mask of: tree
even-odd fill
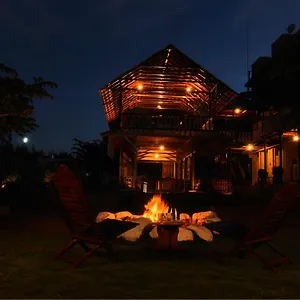
[[[53,95],[48,92],[47,88],[57,88],[57,84],[51,81],[46,81],[41,77],[33,77],[33,83],[27,83],[19,77],[17,73],[14,69],[10,68],[3,64],[0,64],[0,73],[5,75],[0,76],[0,142],[10,142],[12,133],[14,132],[19,135],[24,135],[35,130],[38,126],[35,119],[32,116],[34,108],[33,103],[33,99],[39,98],[42,99],[44,98],[53,99]]]
[[[97,139],[90,142],[85,142],[78,139],[73,139],[74,143],[72,149],[72,153],[77,161],[78,160],[82,167],[88,175],[89,179],[89,182],[92,187],[97,187],[104,177],[104,174],[111,171],[112,166],[112,162],[110,158],[107,154],[107,145],[101,140]]]

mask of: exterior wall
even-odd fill
[[[172,162],[163,162],[162,174],[162,178],[176,178],[175,176],[174,167],[174,163]]]
[[[115,156],[115,151],[116,143],[113,136],[108,136],[107,152],[107,155],[113,160]]]
[[[299,177],[298,176],[297,157],[298,159],[298,144],[290,141],[285,141],[283,144],[283,170],[284,168],[283,178],[284,182],[289,182],[294,180]]]
[[[283,176],[283,182],[289,182],[295,180],[299,177],[298,174],[297,160],[298,156],[298,144],[285,139],[282,144],[282,166],[284,171]],[[271,183],[273,177],[272,173],[273,167],[280,166],[280,162],[279,151],[278,146],[274,146],[274,147],[267,149],[267,167],[268,177]],[[264,169],[264,161],[265,157],[263,148],[256,153],[252,153],[252,182],[255,183],[258,181],[258,169]]]

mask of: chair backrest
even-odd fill
[[[62,206],[65,220],[68,227],[72,234],[78,234],[82,233],[94,223],[85,198],[84,196],[83,187],[80,180],[69,168],[64,165],[60,165],[57,169],[54,178],[54,183],[57,189],[59,197],[61,201]]]
[[[290,183],[281,189],[279,193],[275,194],[269,205],[267,207],[265,212],[257,225],[252,228],[245,238],[247,240],[259,238],[265,236],[271,236],[277,232],[280,228],[287,215],[292,209],[296,203],[297,197],[300,193],[300,185],[297,183]]]

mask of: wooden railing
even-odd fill
[[[224,130],[219,132],[227,136],[234,142],[246,144],[252,143],[253,139],[252,136],[252,132],[240,131],[229,131]]]
[[[211,131],[218,132],[229,137],[233,142],[244,143],[252,143],[252,132],[243,130],[237,126],[235,130],[226,130],[226,128],[214,128],[213,124],[213,120],[208,117],[204,116],[183,116],[185,117],[162,115],[157,115],[127,114],[123,114],[121,117],[121,123],[120,125],[121,129],[145,131],[171,131],[175,132],[186,131],[192,132]]]
[[[256,141],[260,139],[263,135],[267,135],[273,133],[280,131],[278,130],[284,131],[288,131],[292,129],[291,127],[292,127],[290,123],[291,119],[288,116],[288,115],[283,112],[283,113],[265,117],[264,121],[260,121],[253,126],[253,140]]]
[[[202,130],[202,127],[209,121],[209,117],[204,116],[194,117],[190,116],[178,117],[180,116],[157,115],[151,116],[153,115],[131,114],[123,114],[121,118],[121,128],[132,129],[137,129],[146,130],[144,129],[159,130]]]

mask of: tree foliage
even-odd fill
[[[85,142],[81,140],[77,139],[73,139],[72,153],[76,160],[78,160],[80,164],[85,171],[89,176],[89,181],[91,186],[96,187],[100,184],[104,177],[107,172],[111,171],[112,166],[112,162],[110,158],[107,154],[107,145],[101,140],[97,139],[90,142]]]
[[[0,76],[0,141],[10,141],[12,133],[14,132],[19,135],[24,135],[27,133],[31,132],[38,127],[37,123],[33,116],[33,112],[34,108],[33,104],[33,100],[38,98],[43,99],[47,98],[52,100],[53,96],[48,91],[49,88],[57,88],[57,84],[51,81],[46,81],[41,77],[33,77],[32,83],[27,83],[22,79],[18,75],[14,69],[10,68],[3,64],[0,64],[0,72],[3,76]]]

